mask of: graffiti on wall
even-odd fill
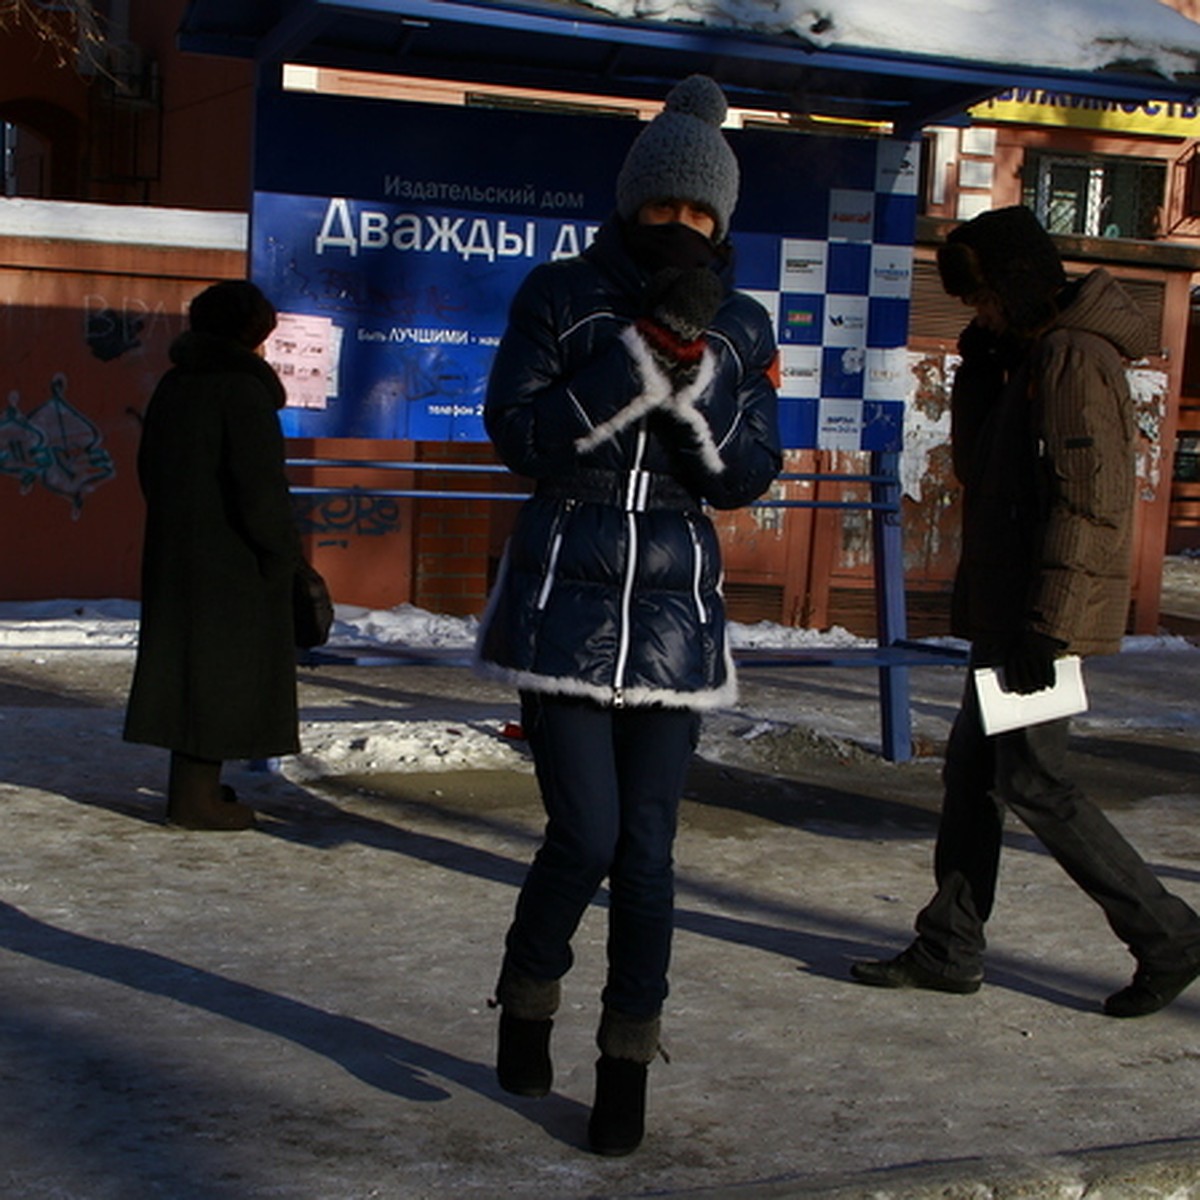
[[[9,392],[6,409],[0,416],[0,473],[16,480],[21,494],[27,494],[37,485],[70,500],[72,519],[78,519],[86,495],[116,475],[112,457],[102,445],[103,438],[99,428],[66,399],[67,379],[61,372],[51,379],[49,399],[27,414],[21,414],[19,392]]]
[[[394,498],[374,495],[356,489],[345,493],[334,495],[292,495],[293,510],[301,535],[318,535],[324,544],[348,545],[352,536],[381,536],[397,532],[400,527],[399,506]]]
[[[82,297],[81,311],[83,340],[94,357],[105,363],[113,362],[129,354],[145,353],[157,347],[169,344],[186,326],[186,306],[155,298],[147,299],[144,295],[89,292]]]
[[[92,354],[102,362],[109,362],[142,345],[140,337],[147,323],[143,315],[129,311],[117,312],[107,306],[95,311],[89,310],[85,315],[85,340]],[[90,305],[94,297],[89,296],[87,300]]]

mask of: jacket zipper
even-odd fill
[[[613,678],[613,707],[624,707],[624,695],[623,684],[630,646],[631,605],[633,586],[638,556],[638,534],[636,512],[627,510],[626,515],[628,539],[627,556],[621,598],[618,646]],[[643,419],[639,424],[631,475],[641,469],[647,439],[646,424]]]
[[[557,564],[563,540],[566,518],[576,504],[574,499],[567,499],[558,518],[552,542],[546,574],[537,598],[536,607],[539,612],[544,610],[555,581]]]
[[[638,540],[636,514],[629,511],[626,515],[628,538],[628,562],[622,589],[619,638],[617,656],[614,672],[613,702],[615,707],[624,707],[623,682],[630,644],[630,623],[631,603],[635,564],[638,550]]]
[[[703,562],[703,555],[699,537],[693,521],[689,514],[685,514],[685,518],[691,539],[693,551],[693,569],[692,576],[693,598],[698,618],[702,626],[708,624],[708,615],[702,597],[701,586]]]

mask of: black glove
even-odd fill
[[[683,269],[668,267],[655,272],[649,283],[646,300],[646,314],[636,322],[655,359],[666,372],[677,390],[696,378],[705,345],[704,332],[719,308],[723,297],[722,283],[713,271],[706,268]]]
[[[690,342],[702,336],[718,309],[723,297],[723,288],[720,280],[714,272],[706,268],[681,269],[668,267],[656,271],[649,281],[646,297],[646,311],[653,320],[663,325],[683,342]]]
[[[1025,630],[1015,636],[1005,650],[1002,666],[1005,690],[1024,695],[1052,686],[1055,681],[1055,659],[1067,646],[1057,639],[1033,630]]]

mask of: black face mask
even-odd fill
[[[683,269],[718,266],[722,260],[720,252],[708,237],[684,224],[672,222],[665,224],[653,224],[627,223],[623,225],[624,244],[630,255],[639,266],[651,273],[665,267]]]

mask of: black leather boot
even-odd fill
[[[649,1064],[602,1054],[596,1063],[596,1091],[588,1128],[589,1145],[595,1153],[606,1156],[625,1156],[637,1149],[644,1137],[646,1092]]]
[[[509,1093],[526,1097],[542,1097],[549,1093],[553,1079],[553,1070],[548,1048],[553,1024],[552,1019],[531,1020],[513,1016],[502,1010],[499,1025],[497,1061],[497,1077],[501,1087]]]

